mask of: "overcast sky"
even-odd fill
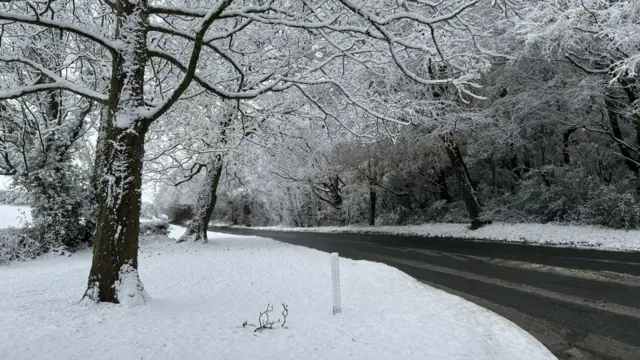
[[[154,192],[153,187],[148,186],[142,189],[142,201],[147,202],[153,202],[155,196]],[[10,181],[9,177],[5,176],[0,176],[0,190],[8,190],[10,182]]]

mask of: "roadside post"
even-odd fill
[[[340,287],[339,264],[339,253],[331,253],[331,276],[333,292],[333,315],[341,313],[341,302]]]

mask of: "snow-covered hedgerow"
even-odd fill
[[[32,259],[51,250],[51,247],[36,240],[30,234],[30,229],[26,228],[9,227],[0,229],[0,264],[15,260],[25,260]],[[161,235],[165,236],[169,234],[169,223],[159,220],[152,221],[143,221],[140,225],[140,235],[147,236]]]

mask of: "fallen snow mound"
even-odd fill
[[[591,248],[603,250],[626,251],[640,251],[640,230],[619,230],[587,225],[546,224],[524,223],[513,224],[496,222],[475,230],[470,230],[468,224],[439,223],[431,223],[419,225],[395,226],[362,226],[291,228],[287,227],[252,227],[253,230],[269,230],[303,232],[351,233],[390,234],[461,238],[483,241],[491,241],[564,247]]]
[[[539,359],[554,359],[551,353],[531,336],[507,320],[460,298],[424,285],[396,269],[377,263],[341,259],[342,302],[343,314],[332,316],[329,254],[261,238],[232,236],[209,233],[210,244],[176,244],[166,237],[145,238],[141,244],[140,275],[152,300],[144,306],[129,307],[107,304],[85,306],[77,303],[83,293],[90,264],[89,251],[56,258],[52,257],[0,267],[0,312],[2,319],[0,330],[0,359],[10,360],[35,359],[308,359],[484,359],[488,360]],[[255,333],[252,327],[242,327],[243,322],[257,324],[259,314],[268,303],[274,306],[273,319],[280,318],[282,302],[288,304],[289,312],[286,327]],[[178,237],[185,229],[174,229],[170,236]]]

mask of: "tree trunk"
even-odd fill
[[[562,152],[563,156],[563,160],[566,165],[570,165],[571,163],[571,159],[569,151],[569,143],[571,134],[577,130],[579,128],[573,127],[568,129],[563,132],[563,148]]]
[[[88,287],[85,297],[94,301],[135,304],[145,302],[147,296],[137,274],[139,222],[141,203],[141,180],[144,145],[145,129],[129,129],[110,127],[106,135],[108,145],[104,147],[106,163],[104,177],[105,201],[101,204],[94,239],[93,260],[90,272]]]
[[[449,192],[448,186],[446,180],[447,180],[445,172],[443,169],[439,169],[437,170],[436,171],[436,178],[435,180],[438,187],[438,192],[440,200],[445,200],[447,204],[448,203],[452,202],[452,198]]]
[[[211,216],[215,208],[217,197],[217,190],[223,166],[223,154],[217,154],[211,158],[207,166],[207,170],[203,184],[199,192],[196,208],[193,214],[191,223],[186,231],[177,242],[186,242],[184,241],[196,242],[201,241],[205,243],[208,242],[207,233]],[[232,123],[237,111],[236,104],[232,102],[225,105],[223,112],[220,127],[218,143],[224,147],[227,145],[227,138],[226,134],[228,126]],[[231,217],[234,223],[233,205]]]
[[[625,164],[631,172],[633,172],[636,176],[640,176],[640,169],[637,164],[633,159],[631,153],[625,144],[623,144],[624,139],[619,123],[617,108],[614,101],[607,97],[605,101],[605,105],[607,109],[607,113],[608,117],[609,125],[611,129],[611,133],[614,139],[618,145],[620,153],[623,156]]]
[[[251,225],[251,212],[252,214],[251,207],[246,199],[243,206],[243,217],[242,222],[243,226],[247,226],[250,227]]]
[[[375,225],[376,213],[377,193],[375,187],[371,184],[369,188],[370,206],[369,219],[369,223],[370,227]]]
[[[177,242],[183,242],[187,241],[196,242],[201,241],[205,243],[208,241],[207,234],[210,219],[216,204],[217,198],[217,190],[223,166],[222,156],[217,155],[208,163],[205,179],[199,192],[196,208],[193,215],[192,220],[187,230],[180,238]]]
[[[369,212],[369,226],[375,226],[377,194],[375,186],[377,182],[378,177],[377,172],[377,164],[372,164],[375,159],[369,159],[367,163],[367,167],[369,180],[369,201],[370,205]]]
[[[88,196],[89,206],[89,210],[86,228],[89,236],[93,236],[95,231],[99,216],[100,209],[105,200],[106,192],[102,185],[102,179],[104,174],[105,164],[104,154],[106,154],[107,150],[102,148],[105,146],[105,122],[108,115],[108,109],[103,109],[101,113],[94,157],[93,168],[89,180],[89,187],[90,185]]]
[[[624,159],[624,162],[627,167],[636,177],[636,184],[635,189],[637,194],[640,194],[640,168],[634,158],[628,145],[624,142],[624,138],[619,123],[619,111],[614,100],[607,95],[605,98],[605,104],[612,138],[617,143],[620,153]]]
[[[490,161],[491,161],[490,165],[492,174],[492,180],[493,196],[496,197],[498,192],[497,189],[497,172],[495,160],[492,154]]]
[[[508,165],[515,176],[515,181],[518,181],[522,179],[523,173],[522,168],[519,161],[517,151],[515,145],[512,143],[510,143],[510,148],[512,155],[509,160],[509,165]]]
[[[96,302],[124,303],[128,305],[143,304],[148,298],[138,274],[138,244],[141,195],[142,161],[144,153],[144,139],[150,123],[148,119],[141,119],[138,110],[145,108],[144,93],[144,79],[147,54],[148,0],[121,0],[116,2],[117,17],[115,37],[122,45],[113,55],[107,117],[101,127],[104,138],[103,144],[98,150],[102,169],[96,169],[102,173],[100,190],[103,194],[93,240],[94,245],[92,265],[84,298]]]
[[[469,215],[471,219],[471,229],[477,229],[491,222],[490,221],[482,217],[482,208],[471,180],[459,148],[452,134],[447,134],[442,136],[446,151],[452,165],[460,183],[463,198]]]

